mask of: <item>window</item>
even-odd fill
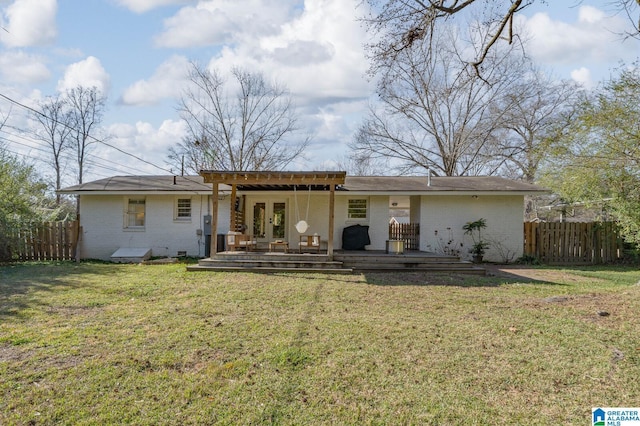
[[[190,220],[192,215],[192,207],[190,198],[179,198],[176,200],[175,213],[175,220]]]
[[[145,226],[145,198],[129,198],[127,201],[127,208],[125,222],[125,228],[141,228]]]
[[[367,199],[348,199],[348,219],[367,219]]]

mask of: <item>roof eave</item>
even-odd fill
[[[154,190],[150,191],[130,190],[61,190],[57,191],[58,194],[67,195],[173,195],[211,195],[211,190],[188,190]],[[225,193],[229,191],[225,189],[218,192]]]
[[[424,196],[445,195],[456,196],[475,195],[479,196],[482,195],[486,196],[491,195],[538,195],[549,194],[550,191],[541,190],[521,191],[509,190],[505,191],[499,190],[439,190],[419,191],[399,190],[389,191],[367,190],[346,190],[337,191],[335,195],[389,195]]]

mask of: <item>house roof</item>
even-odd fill
[[[179,176],[163,175],[161,176],[118,176],[102,179],[68,187],[60,190],[59,193],[68,194],[112,193],[195,193],[193,192],[210,194],[212,190],[212,186],[204,183],[204,179],[200,176]]]
[[[446,193],[477,192],[526,193],[542,193],[547,191],[536,185],[521,181],[517,181],[495,176],[449,177],[403,176],[398,177],[382,176],[347,176],[342,189],[347,191],[358,192],[378,192],[382,193],[391,192],[418,193],[430,192]]]
[[[405,176],[398,177],[386,176],[342,176],[344,184],[338,186],[337,192],[364,193],[404,193],[409,194],[432,193],[447,194],[470,193],[543,193],[547,191],[536,185],[498,177],[445,177]],[[213,186],[204,182],[203,176],[168,176],[116,176],[69,187],[59,190],[62,194],[123,193],[189,193],[210,194]],[[257,183],[253,182],[247,185],[238,185],[238,189],[250,191],[257,190],[293,190],[293,185],[270,181]],[[321,185],[312,184],[311,187],[318,190],[327,189],[323,181]],[[224,192],[231,190],[228,185],[220,184],[219,189]],[[293,172],[281,172],[288,177]],[[305,189],[304,185],[294,185],[300,189]]]

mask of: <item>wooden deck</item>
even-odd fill
[[[486,274],[485,269],[467,261],[462,261],[458,257],[439,255],[433,253],[414,251],[409,251],[402,254],[389,254],[383,251],[334,251],[334,260],[330,261],[328,255],[324,254],[269,252],[260,251],[246,252],[242,251],[228,252],[221,252],[212,257],[200,260],[198,264],[187,267],[188,271],[243,271],[266,272],[303,272],[346,273],[372,271],[382,271],[393,272],[404,271],[437,272],[447,272],[480,275]]]

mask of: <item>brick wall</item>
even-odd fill
[[[462,228],[465,223],[485,218],[488,227],[483,230],[483,239],[491,245],[484,256],[485,260],[498,262],[505,261],[504,257],[510,257],[514,260],[522,255],[523,249],[523,196],[508,196],[480,195],[475,198],[469,195],[422,196],[420,227],[421,225],[420,249],[424,251],[432,251],[437,252],[442,249],[442,245],[454,240],[451,246],[458,246],[462,242],[461,257],[468,260],[471,256],[468,251],[473,242],[470,236],[464,234]]]
[[[207,205],[208,196],[204,195],[145,195],[145,226],[141,229],[125,229],[126,195],[83,195],[81,199],[81,209],[80,214],[82,230],[81,238],[79,243],[81,258],[85,259],[90,258],[108,260],[113,252],[122,247],[139,248],[151,248],[153,256],[176,256],[179,251],[185,251],[188,256],[205,256],[205,234],[198,235],[198,230],[204,230],[203,216],[211,212]],[[178,197],[192,199],[192,220],[175,220],[175,201]],[[227,233],[229,225],[229,198],[220,201],[220,208],[218,233]]]

